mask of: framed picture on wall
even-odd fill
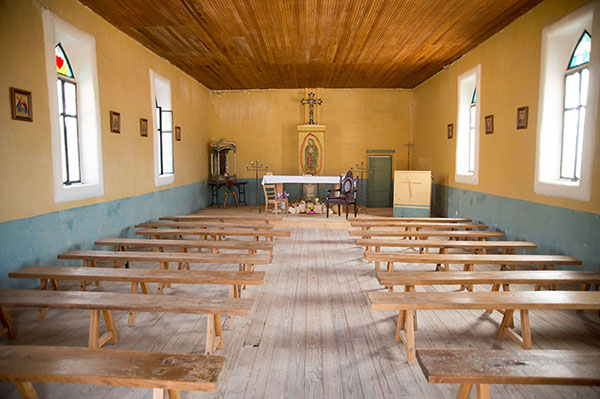
[[[31,92],[23,90],[18,89],[11,87],[10,90],[10,97],[11,103],[12,119],[33,122],[32,113],[32,105]]]
[[[175,128],[175,137],[176,141],[181,141],[181,127],[177,126]]]
[[[148,137],[148,120],[143,118],[140,118],[140,135],[143,137]]]
[[[120,117],[120,113],[114,111],[110,111],[110,131],[114,133],[120,133],[121,128]]]
[[[494,132],[494,116],[492,115],[487,115],[489,116],[485,116],[485,134],[493,134]]]
[[[517,129],[526,129],[528,125],[528,106],[524,106],[517,109]]]
[[[452,123],[447,125],[447,138],[452,140],[453,136],[454,125]]]

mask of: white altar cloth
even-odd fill
[[[298,183],[321,184],[340,184],[340,176],[309,176],[287,175],[264,175],[262,181],[262,185],[268,184],[285,183]]]

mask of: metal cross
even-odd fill
[[[309,94],[309,99],[302,99],[300,103],[305,105],[308,104],[309,106],[309,120],[307,124],[311,125],[315,124],[314,119],[314,104],[322,105],[322,99],[316,99],[315,101],[315,95],[312,91]]]

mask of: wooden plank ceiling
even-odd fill
[[[119,29],[155,53],[169,61],[211,89],[290,88],[318,87],[337,88],[413,88],[538,4],[542,0],[79,0]]]

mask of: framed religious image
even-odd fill
[[[10,87],[10,99],[11,103],[12,119],[33,122],[32,111],[32,105],[31,92]]]
[[[176,141],[181,141],[181,127],[177,126],[175,126],[175,137]]]
[[[489,116],[485,116],[485,134],[493,134],[494,132],[494,116],[492,115],[487,115]]]
[[[110,111],[110,131],[114,133],[120,133],[121,128],[120,117],[120,113],[112,111]]]
[[[447,137],[448,139],[452,139],[453,137],[453,129],[454,125],[452,124],[448,124],[447,127]]]
[[[148,137],[148,120],[143,118],[140,118],[140,135],[143,137]]]
[[[526,107],[522,107],[518,108],[517,113],[517,129],[526,129],[528,125],[528,106],[524,106]]]

